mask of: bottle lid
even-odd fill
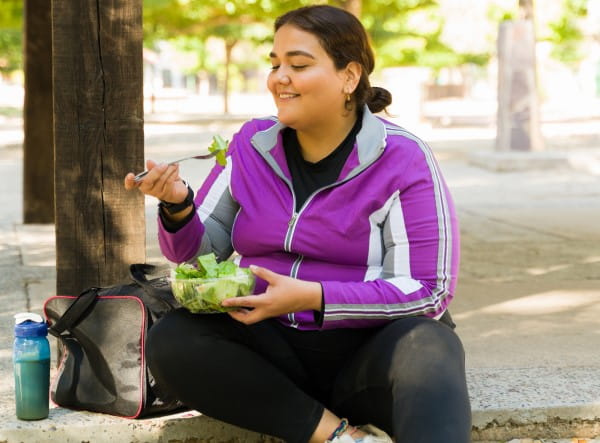
[[[16,337],[40,337],[47,336],[48,331],[48,327],[46,323],[40,315],[33,313],[19,313],[14,316],[15,320],[15,326],[14,331]]]

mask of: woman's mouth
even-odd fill
[[[278,96],[279,99],[284,100],[291,99],[299,96],[299,94],[287,93],[279,93]]]

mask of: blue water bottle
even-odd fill
[[[15,314],[15,337],[13,353],[15,388],[16,412],[17,418],[24,420],[37,420],[46,418],[49,414],[49,389],[50,367],[50,348],[47,336],[48,328],[41,315],[30,313]]]

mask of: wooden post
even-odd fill
[[[543,142],[540,132],[539,109],[536,81],[535,42],[534,29],[532,20],[524,19],[501,22],[498,38],[498,99],[496,151],[538,151],[543,149]]]
[[[50,0],[26,0],[24,5],[25,67],[25,91],[23,115],[24,123],[23,214],[24,223],[54,223],[54,173],[52,87],[52,58],[51,7]]]
[[[103,286],[127,279],[128,264],[145,260],[145,237],[144,198],[140,193],[124,191],[123,178],[128,171],[143,169],[142,12],[142,0],[52,0],[53,68],[56,214],[57,292],[61,294],[76,294],[90,286]]]

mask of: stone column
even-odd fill
[[[532,20],[522,19],[500,23],[498,39],[498,101],[496,151],[538,151],[543,150],[543,142],[540,131],[539,108],[536,81],[535,40],[533,24]]]

